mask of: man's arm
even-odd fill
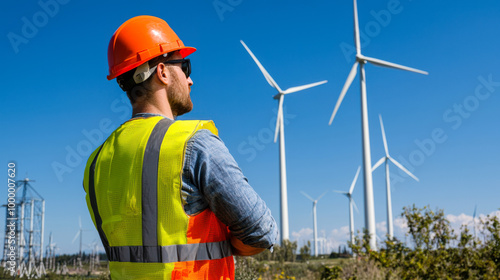
[[[183,174],[184,184],[192,184],[198,188],[204,201],[197,205],[207,205],[220,221],[227,225],[233,237],[231,242],[237,255],[252,255],[260,252],[267,248],[271,248],[276,241],[278,232],[276,223],[265,203],[249,184],[242,172],[224,144],[218,137],[207,130],[200,130],[190,139],[187,146]]]

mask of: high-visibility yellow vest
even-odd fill
[[[234,261],[232,255],[228,228],[208,209],[193,217],[185,213],[181,196],[182,172],[187,141],[200,129],[207,129],[217,135],[217,130],[212,121],[174,121],[162,117],[135,118],[125,123],[112,133],[106,141],[90,156],[85,169],[84,186],[88,208],[107,254],[112,279],[234,279]]]

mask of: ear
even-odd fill
[[[170,84],[169,83],[169,77],[170,73],[165,65],[166,64],[160,63],[157,66],[156,75],[160,82],[166,85]]]

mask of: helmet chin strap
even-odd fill
[[[153,74],[157,67],[157,66],[152,67],[154,68],[149,68],[149,61],[144,63],[138,67],[136,69],[133,75],[134,83],[139,84],[145,81]],[[167,54],[163,54],[163,57],[168,57],[168,52]]]
[[[137,84],[139,84],[145,81],[153,74],[157,67],[157,66],[152,67],[154,68],[149,68],[149,64],[150,63],[146,62],[145,63],[136,68],[136,69],[133,75],[134,82]]]

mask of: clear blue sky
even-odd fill
[[[84,227],[93,231],[85,232],[84,244],[98,239],[87,210],[82,187],[84,164],[89,153],[85,150],[86,132],[98,130],[102,121],[115,128],[130,117],[130,106],[115,81],[107,81],[107,47],[110,37],[123,21],[137,15],[154,15],[166,20],[186,44],[199,49],[191,56],[194,84],[191,94],[195,109],[181,119],[213,119],[219,129],[220,135],[255,189],[267,203],[279,223],[278,145],[271,142],[277,103],[272,97],[275,93],[238,40],[243,39],[281,87],[286,88],[327,79],[327,84],[285,97],[286,118],[285,127],[291,238],[304,237],[312,226],[311,202],[300,194],[301,189],[314,198],[329,189],[347,190],[361,159],[361,137],[359,79],[355,79],[331,127],[328,121],[355,56],[341,47],[353,44],[352,1],[259,1],[239,0],[147,1],[137,2],[115,1],[42,0],[41,3],[58,3],[44,8],[36,1],[2,3],[1,16],[2,92],[0,96],[2,136],[0,140],[1,160],[4,167],[0,174],[5,187],[0,189],[0,201],[6,201],[7,162],[17,161],[17,179],[28,177],[37,181],[33,184],[46,200],[46,237],[51,231],[62,253],[76,252],[79,245],[70,243],[78,229],[78,216],[82,217]],[[360,27],[363,33],[363,54],[428,71],[429,76],[371,66],[366,67],[372,159],[374,164],[384,153],[377,114],[382,114],[392,156],[404,164],[420,179],[419,183],[401,174],[391,165],[391,171],[403,179],[393,183],[393,207],[395,219],[403,206],[414,204],[442,208],[449,215],[471,215],[476,204],[480,214],[489,214],[499,209],[500,103],[500,5],[499,1],[358,0]],[[330,191],[318,204],[318,228],[337,245],[347,238],[341,228],[348,225],[347,199]],[[386,221],[384,170],[374,172],[374,187],[377,224]],[[353,194],[360,211],[355,217],[356,230],[364,226],[362,181],[360,177]],[[52,167],[58,163],[68,166],[68,172],[58,176]],[[428,142],[436,128],[442,133],[438,141]],[[82,154],[68,163],[67,156],[79,149]],[[420,148],[416,142],[427,142],[427,150]],[[103,137],[110,134],[105,128]]]

